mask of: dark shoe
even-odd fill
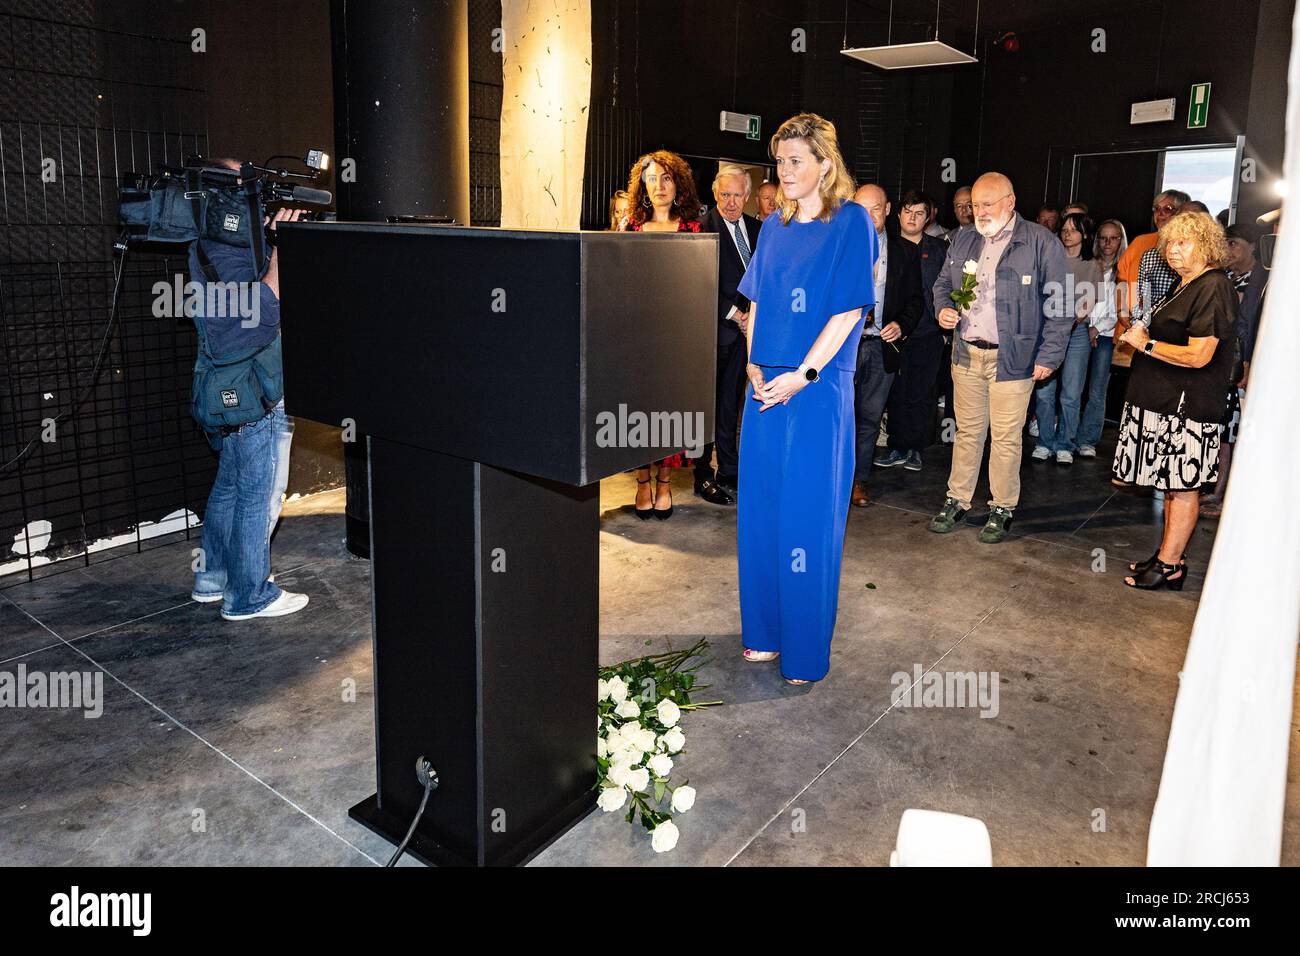
[[[634,512],[640,520],[649,520],[653,513],[653,497],[651,508],[643,509],[634,506]],[[651,478],[646,478],[643,482],[639,477],[636,481],[638,485],[645,484],[649,485]]]
[[[738,476],[725,476],[719,475],[715,480],[715,484],[734,499],[738,499]]]
[[[1006,508],[994,507],[991,512],[984,527],[979,531],[978,540],[982,543],[994,544],[1001,543],[1007,536],[1012,520],[1012,511]]]
[[[852,485],[851,498],[851,505],[858,507],[866,507],[870,502],[868,491],[865,482],[855,480]]]
[[[1155,565],[1125,580],[1126,586],[1142,590],[1156,590],[1164,588],[1174,591],[1181,591],[1187,575],[1187,566],[1185,562],[1174,565],[1168,565],[1158,561]]]
[[[1140,574],[1154,567],[1159,561],[1159,548],[1150,558],[1142,562],[1130,563],[1128,566],[1129,571]],[[1186,564],[1186,553],[1183,553],[1179,562]]]
[[[873,463],[876,467],[887,468],[904,464],[908,460],[908,456],[900,450],[889,450],[887,453],[876,456]]]
[[[694,490],[695,495],[712,504],[724,506],[734,505],[734,499],[728,494],[714,481],[706,479],[695,483]]]
[[[655,495],[655,506],[653,511],[651,512],[655,518],[662,521],[667,520],[672,516],[673,508],[671,494],[671,479],[661,479],[656,476]],[[669,506],[665,509],[658,508],[657,504],[660,488],[667,485],[669,494]]]
[[[968,513],[968,509],[962,508],[959,502],[950,497],[945,500],[945,504],[939,514],[934,517],[929,525],[929,530],[936,533],[945,534],[953,531],[961,523]]]
[[[922,470],[923,464],[921,455],[919,451],[911,451],[907,453],[905,465],[904,466],[905,470],[913,472],[918,472]]]

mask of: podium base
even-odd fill
[[[536,856],[590,813],[596,807],[596,794],[594,790],[571,804],[544,825],[533,832],[529,839],[518,844],[505,856],[492,865],[507,866],[524,865]],[[348,816],[390,842],[396,847],[405,836],[411,820],[402,820],[379,809],[378,794],[374,794],[349,809]],[[423,834],[417,829],[405,851],[426,865],[443,867],[460,866],[481,866],[486,864],[450,851]],[[437,790],[430,795],[431,800],[437,800]]]

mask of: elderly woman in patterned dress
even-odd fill
[[[1232,281],[1222,267],[1228,254],[1223,230],[1213,218],[1202,212],[1180,212],[1161,228],[1158,248],[1180,279],[1175,287],[1153,310],[1149,329],[1134,324],[1121,336],[1135,351],[1113,468],[1114,475],[1121,480],[1164,491],[1165,528],[1159,549],[1148,560],[1131,565],[1125,584],[1133,588],[1181,590],[1187,575],[1185,549],[1198,519],[1200,487],[1217,479],[1220,432],[1237,346],[1235,330],[1237,303]]]

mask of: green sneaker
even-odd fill
[[[994,544],[1000,543],[1007,537],[1012,520],[1012,511],[1006,508],[994,507],[991,512],[984,527],[979,531],[978,540],[982,543]]]
[[[929,530],[941,534],[952,532],[968,513],[968,509],[962,508],[960,503],[949,496],[945,501],[944,505],[939,514],[932,519],[929,525]]]

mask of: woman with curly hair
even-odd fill
[[[690,168],[681,157],[670,151],[658,150],[641,156],[632,168],[628,187],[629,209],[625,231],[648,232],[700,232],[700,203]],[[654,498],[649,493],[650,464],[636,470],[637,491],[634,513],[645,521],[652,516],[665,521],[672,516],[671,478],[673,468],[689,466],[691,460],[682,452],[653,463],[657,468]]]
[[[764,221],[756,249],[738,290],[750,300],[748,385],[739,463],[738,564],[743,656],[754,663],[780,659],[781,672],[789,684],[804,684],[822,679],[828,673],[836,616],[844,538],[855,464],[854,379],[865,314],[875,303],[873,272],[879,252],[876,230],[863,207],[851,201],[855,189],[840,153],[834,125],[818,115],[805,112],[780,125],[769,143],[779,181],[776,212]]]
[[[1164,491],[1165,528],[1160,547],[1148,560],[1130,565],[1125,584],[1133,588],[1182,590],[1187,574],[1185,549],[1198,519],[1200,486],[1216,481],[1219,460],[1220,427],[1235,359],[1237,303],[1232,281],[1222,267],[1228,252],[1222,228],[1207,213],[1180,211],[1161,228],[1157,248],[1180,279],[1171,293],[1152,311],[1149,329],[1135,324],[1124,332],[1121,340],[1135,349],[1113,468],[1114,475],[1121,480]]]

